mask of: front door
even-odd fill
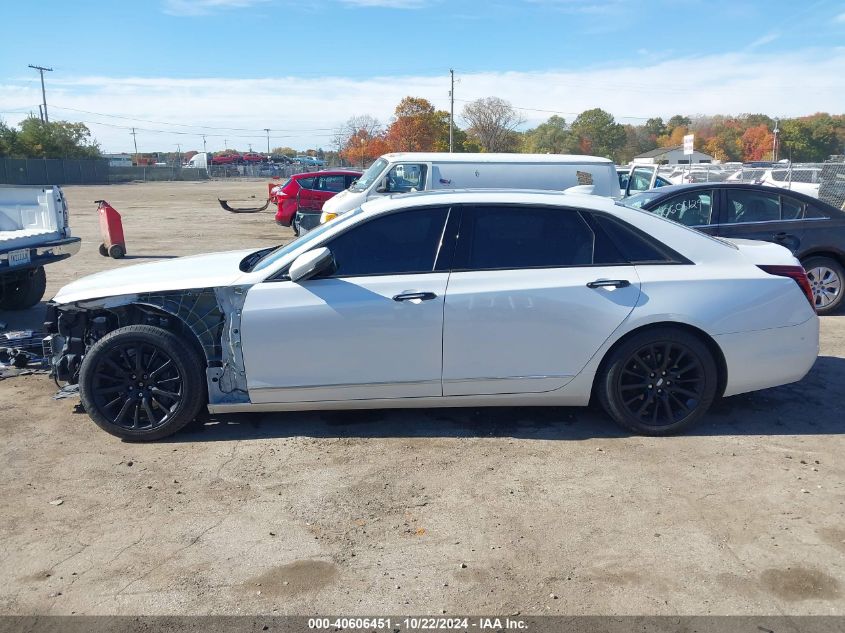
[[[631,312],[640,295],[640,285],[635,268],[620,257],[602,235],[578,210],[525,206],[467,206],[463,211],[458,246],[445,302],[443,346],[443,396],[486,394],[542,392],[561,388],[582,369],[609,336]]]
[[[358,224],[323,244],[333,252],[337,268],[329,275],[297,283],[285,280],[263,282],[249,289],[242,318],[244,360],[250,398],[253,403],[305,402],[441,396],[443,310],[451,249],[441,249],[441,240],[449,209],[440,207],[395,212]]]

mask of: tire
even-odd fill
[[[108,257],[109,253],[107,248],[104,243],[101,243],[98,248],[99,252],[100,255],[104,257]]]
[[[0,309],[9,310],[23,310],[35,306],[43,298],[46,288],[46,275],[43,265],[23,272],[12,281],[6,281],[0,305]]]
[[[824,315],[834,313],[841,307],[845,291],[845,269],[837,260],[824,256],[808,257],[802,264],[806,271],[815,297],[815,305],[818,315]]]
[[[290,227],[293,231],[294,235],[298,237],[300,235],[300,231],[298,226],[296,223],[296,219],[294,215],[291,220]]]
[[[123,258],[126,253],[125,249],[122,245],[118,244],[114,244],[108,248],[108,254],[111,258],[118,259]]]
[[[718,370],[716,362],[707,346],[697,337],[681,329],[668,327],[646,330],[635,334],[616,347],[604,361],[596,383],[597,396],[603,408],[620,425],[639,434],[657,436],[674,434],[694,424],[703,417],[716,397],[718,386]]]
[[[158,440],[177,432],[193,420],[207,401],[202,362],[198,354],[172,333],[161,328],[144,325],[130,325],[111,332],[95,343],[84,357],[80,370],[79,385],[82,404],[94,422],[106,432],[129,441],[149,441]]]

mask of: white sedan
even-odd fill
[[[396,407],[495,406],[584,406],[594,396],[617,423],[642,434],[671,434],[702,418],[714,399],[800,380],[812,366],[818,353],[818,320],[804,269],[784,247],[764,242],[718,240],[661,217],[591,195],[488,190],[412,194],[374,201],[280,248],[212,254],[122,268],[86,277],[64,287],[49,306],[47,347],[57,379],[79,384],[82,402],[92,419],[107,432],[131,440],[155,440],[177,432],[207,407],[212,413]]]

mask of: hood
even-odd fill
[[[121,295],[224,286],[232,284],[243,274],[238,265],[242,259],[257,249],[250,249],[176,258],[169,260],[127,266],[87,276],[62,287],[53,300],[58,303],[66,303]]]
[[[337,194],[325,202],[322,208],[324,212],[340,214],[345,213],[359,206],[366,196],[365,192],[353,192],[347,189]]]

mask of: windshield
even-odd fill
[[[388,163],[384,158],[377,159],[348,190],[355,192],[362,192],[368,189],[377,179],[381,174]]]
[[[295,240],[271,250],[258,251],[249,258],[266,251],[267,252],[250,265],[247,272],[255,272],[268,268],[281,260],[291,253],[300,249],[304,252],[308,246],[316,243],[327,230],[336,226],[347,223],[354,217],[361,213],[362,209],[360,207],[350,212],[343,214],[335,220],[320,225],[314,229],[309,231]]]
[[[645,192],[634,194],[624,199],[623,204],[627,206],[640,209],[645,205],[658,198],[667,195],[663,192],[646,191],[648,192]]]

